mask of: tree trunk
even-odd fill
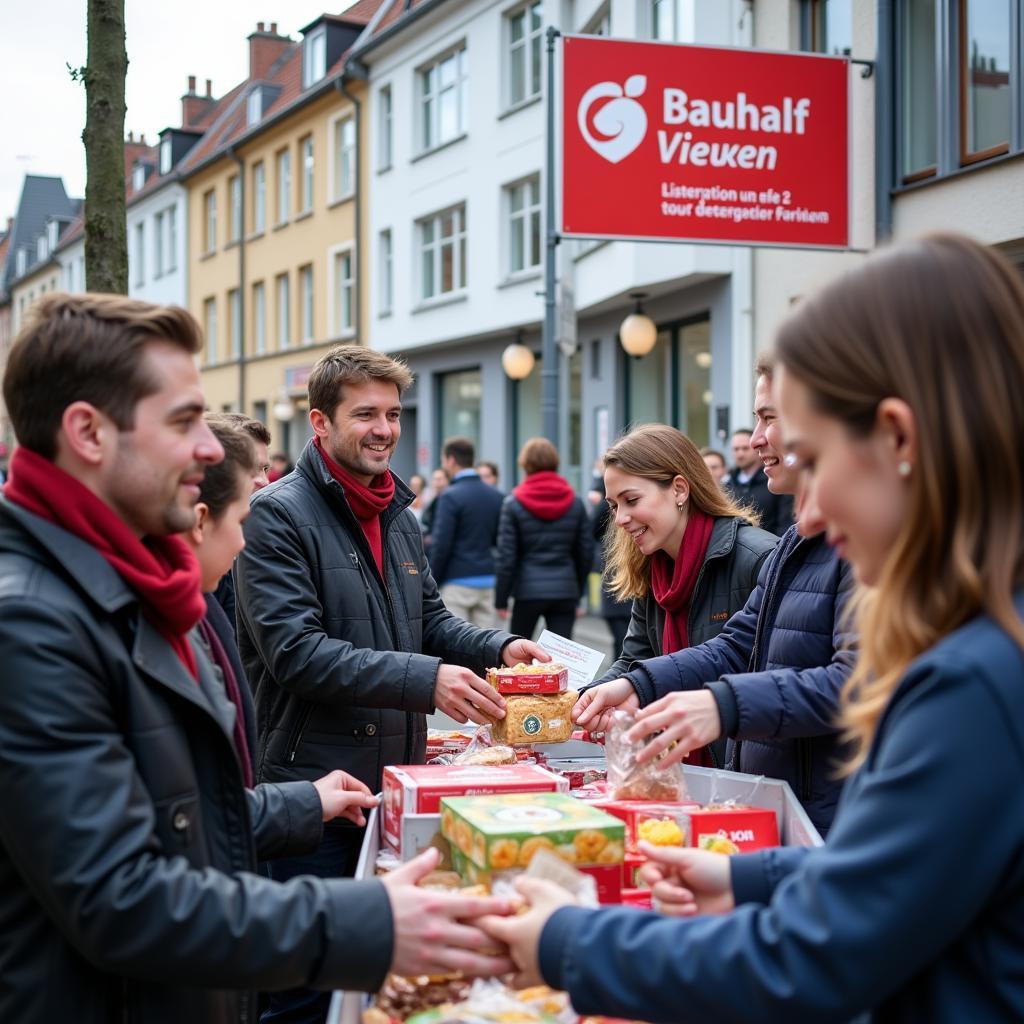
[[[85,243],[86,287],[88,291],[128,294],[128,273],[124,149],[125,83],[127,64],[125,41],[124,0],[88,0],[88,52],[85,73],[87,112],[83,140],[86,151]]]

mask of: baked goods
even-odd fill
[[[483,765],[492,766],[513,765],[518,762],[517,752],[510,746],[504,745],[497,745],[488,747],[480,747],[474,750],[468,750],[457,757],[454,763],[460,765]]]
[[[492,734],[495,741],[513,746],[540,743],[553,743],[564,742],[570,738],[573,727],[571,712],[577,698],[575,691],[566,691],[556,694],[520,695],[506,697],[506,717],[492,724]]]
[[[456,1003],[466,998],[471,988],[471,981],[459,976],[438,976],[422,975],[411,978],[389,973],[376,997],[376,1010],[391,1019],[402,1021],[417,1013],[448,1003]]]
[[[521,663],[511,667],[495,667],[487,670],[487,680],[500,694],[551,694],[566,691],[568,684],[568,669],[560,664],[553,663],[529,665]]]

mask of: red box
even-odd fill
[[[642,884],[639,874],[640,869],[647,863],[647,858],[641,854],[627,851],[624,856],[623,871],[623,885],[625,889],[634,888],[639,888]]]
[[[621,866],[617,865],[585,866],[576,866],[576,870],[595,878],[598,900],[601,905],[620,904],[623,884],[623,874]]]
[[[776,846],[780,844],[777,815],[774,810],[740,805],[736,806],[711,806],[689,811],[689,845],[724,853],[747,852]]]
[[[693,801],[675,802],[621,800],[606,798],[593,801],[594,805],[623,820],[626,824],[626,850],[635,852],[639,840],[638,829],[641,822],[650,818],[660,819],[667,818],[679,823],[683,841],[681,845],[687,845],[686,817],[690,812],[702,809],[699,804]]]
[[[624,888],[621,893],[621,905],[644,909],[652,909],[652,894],[650,889],[640,888]]]
[[[428,733],[426,751],[426,761],[441,755],[457,755],[465,751],[473,738],[472,732],[454,730],[452,731],[430,729]]]
[[[508,792],[568,792],[567,781],[544,768],[530,764],[502,766],[422,765],[386,767],[383,774],[383,835],[396,852],[401,853],[401,818],[407,814],[438,814],[442,797],[480,795]]]
[[[522,665],[511,668],[492,668],[487,670],[487,680],[501,694],[547,694],[564,692],[568,687],[568,669],[560,665],[531,666],[527,671]]]

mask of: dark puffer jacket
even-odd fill
[[[514,493],[504,499],[498,530],[497,571],[495,605],[500,609],[506,608],[509,597],[525,601],[578,600],[584,591],[592,560],[593,544],[591,525],[582,501],[574,496],[567,511],[557,519],[544,519],[528,511]]]
[[[239,648],[247,676],[255,691],[259,737],[258,776],[261,781],[312,780],[338,767],[349,772],[377,791],[385,765],[423,762],[426,738],[425,714],[434,711],[434,686],[441,661],[468,667],[480,674],[500,661],[502,649],[514,638],[504,631],[479,629],[453,616],[443,604],[425,558],[419,526],[409,509],[413,493],[397,478],[394,501],[381,515],[385,576],[382,580],[364,535],[339,485],[310,441],[300,457],[294,472],[255,494],[245,528],[246,546],[236,565]]]
[[[0,925],[0,1021],[22,1024],[145,1022],[149,1024],[233,1024],[254,1020],[255,1002],[247,990],[295,987],[376,989],[391,963],[391,912],[385,889],[377,883],[307,878],[287,888],[256,874],[255,828],[263,851],[292,854],[316,845],[322,831],[318,816],[292,815],[283,786],[244,790],[232,734],[233,716],[200,649],[198,684],[140,609],[138,599],[100,554],[78,538],[0,498]]]
[[[719,636],[708,643],[638,665],[628,675],[643,705],[677,690],[697,689],[708,685],[718,701],[725,734],[734,740],[727,754],[727,765],[740,771],[787,780],[819,830],[828,832],[842,785],[835,778],[835,764],[843,758],[835,723],[840,692],[855,662],[855,637],[844,628],[844,610],[853,586],[852,572],[820,536],[804,539],[792,527],[764,566],[758,585],[743,610],[734,615]]]

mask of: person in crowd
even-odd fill
[[[498,464],[492,461],[481,461],[477,463],[476,468],[481,480],[485,483],[495,488],[498,488],[500,474]]]
[[[5,442],[0,442],[0,485],[6,482],[8,471],[8,463],[10,454],[8,446]]]
[[[441,467],[437,467],[431,474],[429,499],[425,504],[420,519],[421,530],[424,536],[424,546],[429,549],[432,539],[433,522],[436,514],[436,503],[440,496],[447,488],[450,482],[448,471]]]
[[[421,522],[424,506],[426,486],[426,480],[422,474],[414,473],[409,478],[407,482],[409,489],[413,495],[413,500],[409,508],[418,522]]]
[[[615,662],[598,682],[622,684],[622,677],[636,662],[699,645],[716,637],[757,586],[759,571],[777,543],[777,538],[755,526],[750,513],[745,512],[718,486],[693,443],[679,430],[665,425],[653,424],[636,427],[606,452],[604,481],[610,515],[606,534],[606,575],[612,596],[632,601],[631,622]],[[722,766],[724,743],[718,749],[702,751],[698,760]]]
[[[700,453],[704,461],[715,480],[720,484],[724,485],[729,473],[725,457],[720,451],[710,447],[701,447]]]
[[[1024,474],[1020,443],[1024,420],[1024,289],[1017,269],[997,252],[963,237],[938,235],[880,251],[795,309],[778,333],[776,384],[785,448],[803,472],[800,520],[808,533],[822,531],[850,562],[863,588],[855,605],[861,651],[844,695],[842,724],[851,742],[847,787],[833,828],[823,849],[781,848],[728,858],[701,850],[650,851],[657,863],[647,874],[662,907],[688,920],[626,910],[593,912],[561,906],[560,891],[544,882],[525,886],[534,908],[512,924],[484,922],[493,936],[511,944],[521,984],[539,979],[568,992],[577,1011],[656,1021],[870,1020],[909,1022],[1003,1021],[1024,1019],[1024,979],[1017,967],[1024,953],[1024,819],[1013,812],[1024,780]]]
[[[718,636],[701,645],[625,667],[618,678],[586,690],[573,713],[578,724],[598,731],[606,726],[613,707],[642,708],[635,731],[637,739],[653,737],[641,756],[645,761],[665,752],[665,764],[680,760],[688,751],[727,737],[726,766],[741,772],[787,780],[821,834],[828,834],[843,784],[834,770],[843,753],[837,726],[840,695],[855,661],[855,637],[850,632],[847,603],[853,588],[852,571],[820,533],[803,538],[795,525],[788,530],[765,563],[755,590]],[[784,463],[770,360],[762,357],[755,366],[755,429],[750,440],[764,466],[773,494],[796,494],[800,473]]]
[[[601,577],[601,614],[611,634],[613,659],[622,651],[632,614],[632,601],[628,599],[618,599],[609,588],[603,542],[611,521],[611,510],[605,498],[603,473],[596,473],[587,496],[592,505],[591,514],[592,535],[595,541],[593,567]]]
[[[407,510],[413,494],[388,468],[401,434],[401,397],[413,381],[405,364],[361,345],[338,345],[320,357],[309,376],[309,419],[314,434],[291,474],[254,495],[245,529],[246,545],[236,563],[239,649],[257,704],[259,781],[314,780],[334,768],[345,770],[378,792],[384,765],[424,762],[427,714],[440,710],[459,722],[485,722],[504,716],[504,701],[482,676],[489,666],[550,659],[536,644],[495,629],[480,629],[453,616],[444,606],[425,556],[418,524]],[[270,861],[271,876],[281,881],[306,874],[328,877],[353,873],[359,854],[363,831],[344,821],[327,826],[318,851],[303,858]],[[322,992],[307,990],[272,994],[267,1020],[323,1021],[330,1001]]]
[[[495,488],[485,483],[473,465],[475,453],[473,444],[468,438],[456,437],[446,441],[442,448],[444,467],[452,481],[437,500],[429,560],[443,603],[453,614],[480,627],[493,627],[495,616],[495,548],[503,495]]]
[[[767,478],[757,452],[751,444],[752,431],[746,428],[733,432],[732,449],[736,467],[720,482],[738,503],[749,507],[756,512],[764,529],[781,536],[793,524],[793,500],[791,496],[773,494],[768,486]]]
[[[199,565],[179,534],[193,529],[204,471],[220,461],[224,453],[203,417],[204,401],[194,357],[202,348],[201,331],[188,311],[114,296],[50,293],[34,304],[9,352],[2,395],[19,444],[0,503],[0,837],[0,1019],[25,1024],[107,1024],[115,1019],[213,1024],[252,1018],[252,988],[279,989],[299,984],[375,990],[390,968],[403,974],[444,973],[456,968],[482,975],[510,966],[506,960],[480,954],[491,942],[470,922],[495,902],[423,892],[413,884],[436,864],[436,854],[407,865],[383,882],[308,879],[285,887],[255,873],[259,817],[284,803],[281,791],[248,791],[222,690],[192,630],[205,614]],[[278,836],[287,837],[289,822],[277,820]]]
[[[496,605],[499,615],[507,614],[508,599],[513,599],[511,632],[531,637],[541,617],[550,631],[571,639],[578,604],[586,586],[592,559],[593,543],[586,509],[568,482],[558,474],[559,454],[549,439],[531,438],[521,448],[518,463],[526,477],[502,502],[498,534]]]
[[[287,475],[293,471],[294,467],[288,455],[283,452],[275,452],[270,459],[270,467],[267,474],[268,482],[272,483]]]

